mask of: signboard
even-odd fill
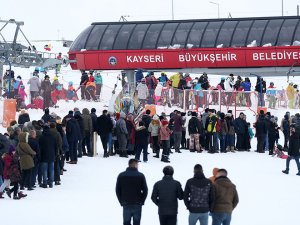
[[[121,70],[141,68],[150,69],[168,69],[191,68],[240,68],[263,67],[290,67],[296,62],[297,62],[296,66],[300,66],[300,46],[288,46],[286,47],[271,47],[239,48],[214,48],[206,49],[202,48],[194,49],[173,49],[137,50],[86,51],[82,52],[70,52],[70,57],[78,59],[76,65],[71,65],[73,69],[78,69]]]

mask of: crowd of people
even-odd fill
[[[203,173],[203,167],[199,164],[194,165],[194,174],[192,178],[187,181],[184,190],[183,190],[180,182],[173,179],[174,169],[171,165],[163,168],[164,177],[159,181],[154,184],[153,190],[151,196],[151,200],[158,206],[158,210],[160,225],[177,225],[178,204],[178,200],[183,200],[186,207],[189,212],[188,225],[196,225],[199,220],[201,225],[208,225],[209,212],[212,217],[212,225],[230,224],[233,211],[239,202],[238,193],[235,186],[227,176],[228,174],[226,169],[222,169],[214,168],[215,173],[211,178],[207,179]],[[130,225],[133,219],[133,225],[140,225],[142,213],[142,207],[145,203],[148,193],[148,189],[146,179],[142,173],[138,171],[138,160],[134,159],[130,159],[128,168],[118,176],[116,184],[116,194],[119,202],[123,209],[123,225]]]
[[[17,111],[28,108],[38,108],[45,109],[51,107],[55,107],[58,100],[63,100],[70,101],[68,100],[76,101],[79,99],[77,93],[80,88],[81,92],[81,100],[94,101],[99,101],[102,87],[103,83],[102,75],[98,72],[90,71],[89,74],[83,71],[81,77],[80,86],[75,89],[73,81],[69,81],[66,89],[63,84],[59,79],[59,75],[55,75],[51,82],[50,77],[44,69],[37,68],[33,73],[32,77],[27,82],[23,82],[22,78],[19,74],[16,78],[14,71],[7,70],[4,75],[2,81],[2,88],[4,92],[2,96],[6,98],[15,98],[17,102]],[[30,103],[26,105],[26,98],[30,96]],[[26,85],[28,85],[29,89],[29,93],[25,93]],[[44,75],[43,79],[39,78]]]
[[[53,184],[60,185],[60,176],[63,172],[65,160],[71,164],[77,164],[79,158],[83,156],[94,156],[97,151],[94,147],[98,134],[102,143],[104,159],[117,154],[121,157],[127,157],[132,154],[137,161],[149,162],[149,145],[152,150],[154,158],[160,158],[162,162],[169,163],[173,148],[177,154],[183,149],[187,149],[191,152],[225,153],[232,152],[251,151],[251,139],[257,138],[256,152],[261,153],[267,152],[271,155],[287,159],[286,169],[282,172],[288,173],[290,160],[295,158],[298,168],[298,175],[300,175],[299,151],[300,145],[300,114],[291,115],[287,112],[279,125],[278,118],[269,112],[260,111],[255,123],[251,125],[243,112],[235,119],[230,111],[226,113],[207,108],[202,114],[192,111],[185,113],[175,110],[168,116],[164,112],[159,116],[155,114],[151,116],[151,110],[147,110],[141,118],[136,117],[132,114],[118,113],[110,114],[107,110],[103,110],[102,115],[97,116],[95,108],[89,109],[85,108],[80,112],[77,107],[62,119],[47,108],[40,120],[31,121],[28,113],[23,108],[19,115],[18,121],[12,121],[5,134],[0,134],[2,160],[5,168],[0,170],[0,174],[5,180],[0,179],[2,185],[0,191],[2,197],[4,189],[12,183],[14,188],[6,191],[10,197],[10,192],[14,192],[15,199],[19,199],[22,193],[18,191],[19,184],[22,189],[32,190],[37,184],[44,188],[53,187]],[[278,144],[280,129],[284,135],[284,147]],[[19,162],[20,170],[16,169]],[[288,152],[288,157],[284,152]]]
[[[162,72],[160,76],[156,79],[154,72],[150,72],[144,77],[143,71],[139,70],[136,73],[137,88],[136,88],[138,99],[142,105],[155,103],[156,104],[167,105],[170,107],[174,105],[179,106],[184,109],[192,109],[205,108],[211,105],[218,105],[220,104],[229,106],[233,105],[251,107],[255,98],[257,99],[256,106],[266,106],[272,109],[280,107],[293,109],[300,107],[300,95],[297,84],[289,83],[286,89],[276,87],[274,82],[270,82],[268,86],[262,77],[258,77],[255,85],[252,84],[249,77],[234,76],[234,73],[220,78],[220,83],[212,84],[209,79],[207,73],[203,73],[200,77],[193,78],[189,73],[176,73],[168,77],[166,73]],[[267,101],[269,105],[265,105]]]

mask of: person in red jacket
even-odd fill
[[[161,122],[160,134],[160,138],[162,146],[162,150],[163,149],[161,161],[164,162],[170,162],[169,160],[170,142],[170,136],[172,132],[168,126],[169,124],[167,120],[165,119],[164,118]]]

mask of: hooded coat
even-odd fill
[[[92,133],[93,129],[92,121],[91,117],[89,113],[89,110],[86,108],[85,107],[82,111],[82,116],[84,128],[84,131],[87,132]]]
[[[21,170],[26,170],[30,169],[34,167],[34,162],[33,158],[36,154],[36,152],[32,150],[32,149],[28,143],[28,140],[29,134],[24,132],[21,132],[19,135],[19,142],[16,149],[18,154],[20,157],[20,164]]]

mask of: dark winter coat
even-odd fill
[[[289,156],[300,156],[299,147],[300,149],[300,144],[299,135],[295,133],[294,133],[290,136],[289,140],[289,144],[288,153]]]
[[[221,177],[223,176],[216,178],[215,183],[214,181],[215,199],[214,206],[212,211],[214,212],[231,213],[233,210],[237,205],[239,201],[238,192],[237,194],[236,186],[226,177]]]
[[[147,129],[147,131],[152,120],[151,116],[146,114],[142,116],[142,121],[144,122],[145,126]]]
[[[190,135],[193,134],[201,134],[203,131],[202,125],[200,121],[199,121],[197,117],[193,116],[193,118],[192,116],[188,123],[188,131]]]
[[[0,176],[4,175],[3,174],[4,167],[4,163],[2,158],[0,155]]]
[[[173,117],[174,121],[174,132],[182,132],[183,127],[182,129],[182,127],[184,123],[183,124],[183,120],[182,117],[176,114],[175,113]]]
[[[83,120],[81,116],[81,115],[78,114],[74,116],[74,117],[78,123],[80,130],[79,128],[80,136],[79,136],[81,140],[83,138],[85,133]]]
[[[0,158],[4,153],[8,152],[8,151],[10,144],[9,140],[8,139],[5,135],[1,134],[0,135]]]
[[[42,135],[39,139],[39,143],[41,154],[41,162],[47,162],[47,163],[55,161],[57,152],[56,151],[57,147],[56,146],[56,141],[54,136],[50,133],[50,129],[48,128],[44,128]]]
[[[225,120],[227,124],[228,132],[227,134],[230,135],[235,135],[234,122],[232,118],[230,117],[226,117]]]
[[[84,127],[84,131],[87,133],[88,131],[88,133],[92,133],[93,129],[92,120],[90,115],[88,109],[84,108],[82,112],[83,112],[82,117]]]
[[[181,200],[183,199],[183,191],[180,182],[174,180],[172,176],[164,176],[163,179],[155,183],[152,194],[151,198],[154,203],[158,206],[158,214],[161,215],[176,215],[178,212],[178,199]]]
[[[120,118],[116,123],[116,131],[117,135],[126,135],[126,136],[128,135],[128,131],[127,129],[125,120],[122,118]]]
[[[277,130],[278,126],[276,123],[270,122],[268,125],[268,137],[271,138],[276,139],[277,134]]]
[[[52,86],[50,81],[48,80],[43,80],[41,83],[41,88],[43,92],[44,97],[45,95],[46,94],[50,94],[52,90]]]
[[[39,142],[37,138],[35,138],[29,137],[28,139],[28,143],[29,145],[36,154],[33,159],[34,160],[34,164],[36,165],[39,164],[40,160],[40,156],[41,158],[40,153]]]
[[[25,123],[30,121],[30,118],[28,113],[22,113],[24,114],[20,114],[18,120],[18,124],[22,125],[25,124]]]
[[[255,124],[256,132],[256,136],[262,136],[267,134],[268,130],[268,125],[266,120],[265,117],[261,116],[260,116]]]
[[[116,188],[116,194],[119,201],[122,206],[129,205],[133,205],[137,204],[139,205],[143,205],[146,199],[148,193],[148,189],[146,181],[145,176],[141,173],[135,168],[128,167],[124,172],[120,173],[117,179]]]
[[[56,153],[55,155],[57,156],[62,154],[63,153],[62,146],[62,140],[61,136],[57,130],[56,128],[50,128],[50,132],[53,136],[55,138],[56,148]]]
[[[69,119],[74,118],[73,114],[69,114],[65,116],[62,121],[62,125],[66,126],[67,123]]]
[[[95,113],[91,113],[90,115],[92,120],[93,132],[97,132],[98,131],[97,124],[97,115]]]
[[[236,133],[239,134],[245,134],[247,130],[248,127],[246,121],[242,119],[239,117],[235,119],[234,122],[234,128]]]
[[[97,118],[97,128],[98,128],[97,132],[100,136],[101,135],[112,133],[113,125],[111,118],[106,115],[102,115]]]
[[[22,170],[26,170],[30,169],[34,167],[34,162],[33,158],[36,154],[36,152],[32,150],[30,146],[27,142],[28,142],[28,133],[22,132],[21,132],[19,136],[19,143],[16,149],[18,154],[20,157],[20,166]]]
[[[41,119],[43,120],[45,124],[49,123],[53,120],[55,119],[50,115],[48,114],[50,113],[45,113],[42,117]]]
[[[80,85],[86,85],[87,81],[88,83],[89,78],[87,73],[83,73],[81,77]]]
[[[186,184],[184,192],[184,202],[188,210],[192,213],[205,213],[211,211],[212,208],[214,203],[215,198],[213,186],[211,181],[205,177],[203,173],[196,173],[193,178],[189,179]]]
[[[229,130],[228,129],[227,123],[225,119],[221,120],[220,119],[221,125],[221,132],[220,130],[221,135],[227,135]]]
[[[71,142],[75,142],[81,139],[82,137],[81,130],[80,132],[80,127],[78,122],[75,118],[71,118],[67,121],[66,126],[66,133],[67,139],[69,143]]]
[[[149,133],[145,126],[141,126],[137,128],[135,132],[135,145],[148,145],[148,143]]]

